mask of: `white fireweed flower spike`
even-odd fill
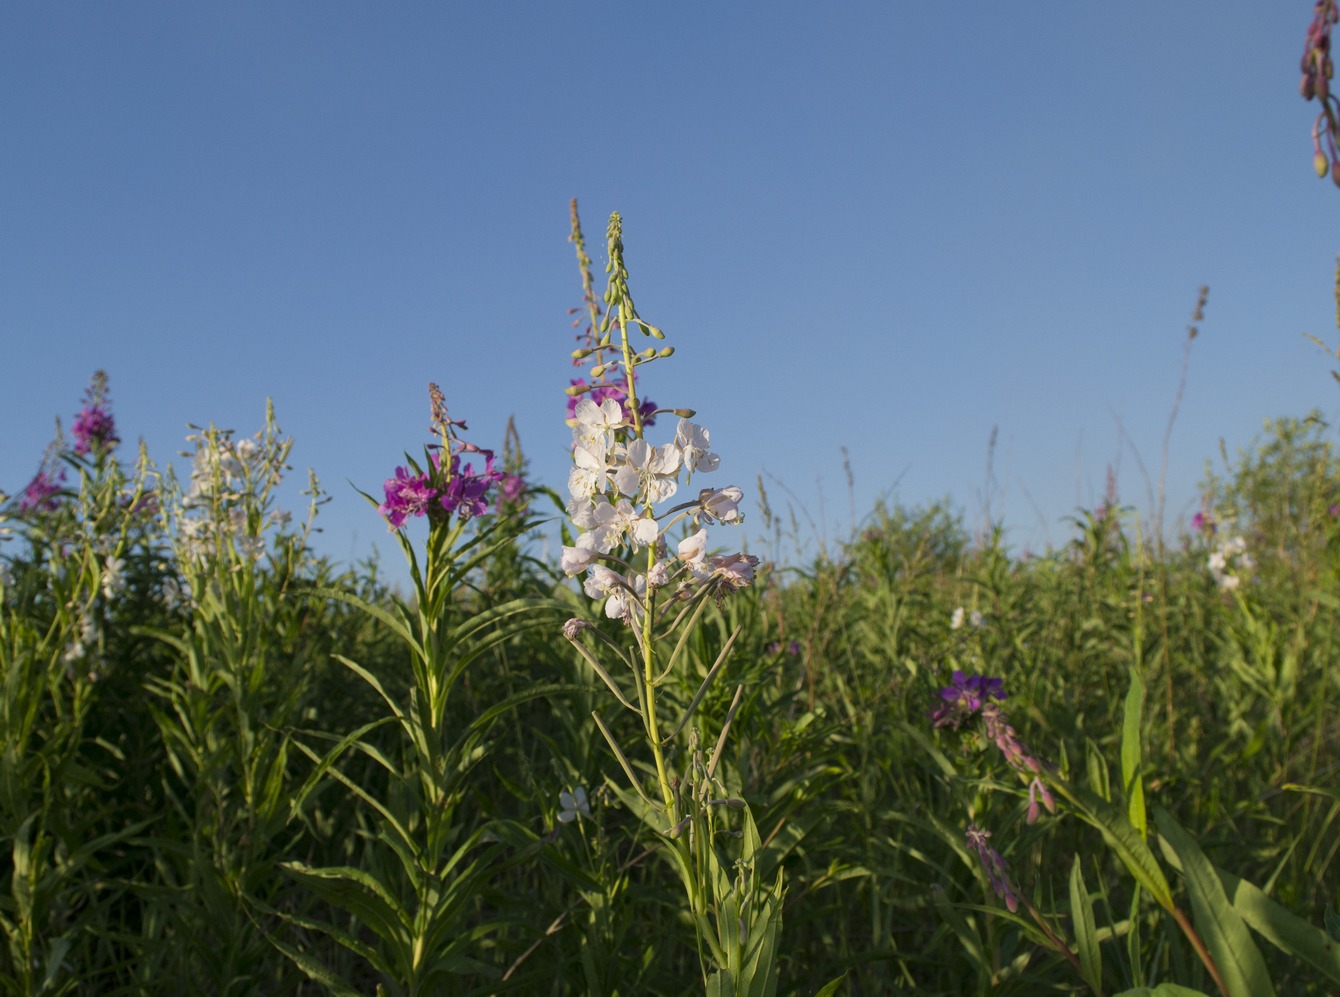
[[[634,440],[627,445],[626,464],[618,469],[614,475],[615,485],[623,495],[636,499],[645,496],[646,501],[653,504],[664,501],[674,495],[678,487],[676,479],[681,459],[680,450],[669,444],[654,448],[643,440]]]
[[[682,452],[684,465],[690,474],[697,472],[707,473],[718,469],[720,462],[719,456],[708,451],[710,434],[708,430],[691,422],[687,419],[680,419],[677,426],[675,444]]]
[[[706,518],[724,523],[740,523],[743,519],[743,515],[739,510],[739,504],[743,499],[743,491],[738,487],[733,485],[719,490],[703,489],[700,493],[701,514]]]
[[[964,607],[959,606],[952,612],[950,624],[951,630],[958,630],[963,626],[966,614]]]

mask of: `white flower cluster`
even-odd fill
[[[1221,591],[1230,593],[1239,587],[1242,574],[1248,574],[1255,569],[1255,562],[1248,552],[1245,539],[1240,536],[1234,536],[1221,542],[1208,558],[1208,569]]]
[[[260,502],[249,501],[281,480],[284,468],[280,459],[252,438],[233,440],[226,434],[209,432],[188,436],[187,441],[196,443],[188,491],[182,496],[178,532],[182,552],[188,559],[202,560],[226,548],[229,542],[243,559],[258,560],[265,551],[262,523],[248,511]],[[268,521],[287,522],[287,514],[272,514]]]
[[[986,623],[983,615],[979,610],[974,610],[968,615],[964,607],[958,606],[952,614],[950,624],[952,630],[958,630],[963,626],[966,620],[973,629],[981,629]]]
[[[681,474],[686,485],[694,474],[717,470],[721,459],[710,451],[709,430],[680,418],[673,442],[655,447],[640,438],[620,443],[621,432],[630,426],[623,408],[614,398],[598,404],[588,398],[575,405],[573,435],[573,466],[569,478],[570,500],[566,509],[573,523],[583,531],[572,546],[563,546],[561,568],[569,577],[590,571],[584,587],[591,598],[606,598],[606,616],[631,622],[649,587],[662,587],[683,575],[700,585],[711,581],[723,588],[738,588],[750,582],[758,559],[749,555],[707,556],[705,523],[738,524],[744,518],[739,508],[744,493],[736,486],[702,489],[696,498],[657,515],[652,507],[673,498],[679,490]],[[650,570],[629,578],[600,562],[604,560],[621,563],[612,553],[623,547],[642,548],[654,545],[658,556]],[[665,559],[664,533],[686,517],[699,529],[676,546],[679,567],[673,570]]]

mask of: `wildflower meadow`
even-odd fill
[[[1331,428],[1314,412],[1273,419],[1259,440],[1205,474],[1202,506],[1183,529],[1116,501],[1075,513],[1070,540],[1042,554],[1013,551],[999,527],[973,534],[952,505],[879,503],[840,545],[788,560],[749,549],[742,521],[773,550],[799,550],[762,485],[732,478],[732,459],[750,443],[713,434],[711,415],[728,397],[662,398],[656,366],[676,362],[674,335],[637,307],[618,213],[605,229],[603,292],[573,202],[571,235],[582,289],[575,344],[554,337],[554,417],[572,432],[568,481],[533,481],[514,428],[501,441],[479,439],[439,386],[423,385],[423,427],[406,426],[404,454],[387,453],[385,482],[362,482],[368,513],[399,541],[410,581],[391,585],[372,561],[344,567],[314,553],[311,537],[326,493],[312,473],[299,510],[280,505],[292,447],[273,406],[257,414],[257,432],[192,426],[184,464],[132,449],[114,411],[114,378],[97,371],[76,413],[0,511],[0,988],[11,994],[596,994],[864,994],[1325,995],[1340,992],[1340,668],[1340,458]]]

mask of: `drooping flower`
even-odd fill
[[[699,512],[695,518],[705,520],[710,523],[717,522],[734,525],[742,522],[744,517],[739,510],[739,505],[743,500],[743,491],[737,486],[732,485],[721,489],[703,489],[699,495]]]
[[[560,563],[561,570],[570,577],[580,574],[597,562],[599,552],[589,547],[583,547],[580,543],[576,546],[563,546]]]
[[[990,883],[997,896],[1002,899],[1011,912],[1017,911],[1021,897],[1009,877],[1008,865],[1004,859],[988,842],[992,834],[975,823],[970,823],[966,831],[966,842],[977,854]]]

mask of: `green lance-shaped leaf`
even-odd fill
[[[1126,813],[1118,806],[1087,790],[1071,786],[1065,790],[1083,818],[1097,828],[1137,882],[1166,910],[1172,911],[1174,905],[1170,886],[1157,860],[1143,836],[1131,823]]]
[[[1071,872],[1069,886],[1072,919],[1082,974],[1086,982],[1096,994],[1102,994],[1102,966],[1092,902],[1083,880],[1080,856],[1076,853]]]
[[[1133,825],[1147,841],[1147,822],[1143,784],[1143,771],[1141,738],[1142,714],[1145,692],[1144,686],[1137,671],[1133,667],[1130,671],[1131,684],[1125,701],[1121,753],[1122,782],[1127,803],[1127,813]]]
[[[1263,959],[1242,919],[1229,902],[1221,882],[1213,867],[1193,839],[1163,807],[1155,809],[1155,821],[1163,841],[1180,859],[1192,905],[1195,923],[1222,977],[1230,997],[1270,997],[1275,991]]]
[[[1247,925],[1282,951],[1306,961],[1333,981],[1340,985],[1340,944],[1324,930],[1297,916],[1267,896],[1259,887],[1224,870],[1215,868],[1226,896]],[[1169,861],[1180,868],[1180,858],[1169,855]]]

